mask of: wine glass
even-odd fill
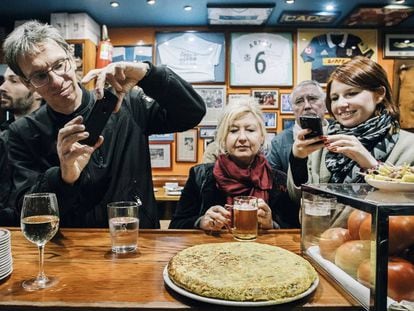
[[[59,224],[59,213],[57,199],[55,193],[35,193],[31,194],[25,194],[21,214],[21,228],[24,235],[30,242],[37,244],[39,252],[39,272],[36,278],[24,281],[21,285],[27,290],[32,291],[50,287],[58,283],[57,278],[51,277],[47,277],[44,272],[43,266],[44,258],[44,246],[57,232]]]

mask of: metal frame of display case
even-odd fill
[[[302,185],[302,191],[311,193],[316,195],[321,194],[336,196],[338,202],[364,211],[370,213],[372,218],[371,229],[371,241],[375,241],[375,251],[370,253],[375,255],[375,282],[373,287],[370,291],[370,305],[366,307],[365,303],[359,300],[355,297],[366,309],[375,310],[387,310],[388,256],[388,232],[389,216],[405,216],[414,215],[414,193],[407,193],[407,195],[412,197],[405,202],[380,202],[375,200],[365,199],[362,195],[376,191],[380,191],[367,184],[310,184],[306,185]],[[394,192],[389,192],[392,200]],[[359,189],[359,193],[353,189]]]

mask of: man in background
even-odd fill
[[[272,168],[287,173],[289,162],[289,157],[294,140],[298,131],[301,129],[299,121],[300,116],[307,115],[319,115],[323,121],[323,125],[325,128],[328,124],[324,118],[324,114],[326,110],[325,101],[325,94],[318,82],[311,80],[305,80],[298,84],[293,90],[291,94],[290,99],[295,117],[295,122],[294,126],[284,130],[272,139],[270,152],[267,154],[267,158]]]
[[[37,92],[33,92],[27,88],[25,84],[23,84],[19,77],[9,68],[7,68],[4,75],[4,82],[0,86],[0,106],[2,110],[6,110],[12,113],[13,117],[7,120],[0,125],[0,131],[3,131],[9,128],[10,123],[36,110],[40,107],[41,101],[41,96]]]

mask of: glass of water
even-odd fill
[[[39,271],[37,277],[23,282],[22,285],[26,290],[33,291],[50,287],[58,283],[58,279],[54,277],[48,277],[45,275],[43,266],[44,260],[44,248],[46,243],[55,235],[58,230],[59,224],[59,213],[57,199],[55,193],[35,193],[31,194],[25,194],[21,214],[21,229],[26,239],[38,246],[39,254]]]
[[[122,253],[135,252],[137,248],[138,232],[139,224],[138,211],[139,203],[132,201],[120,201],[107,204],[109,228],[111,237],[112,248],[112,252],[117,253]]]

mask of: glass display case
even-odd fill
[[[402,192],[378,190],[367,184],[318,184],[318,185],[302,185],[301,221],[302,227],[301,245],[303,254],[318,268],[325,273],[350,296],[368,310],[384,310],[388,309],[401,310],[414,310],[414,192]]]

